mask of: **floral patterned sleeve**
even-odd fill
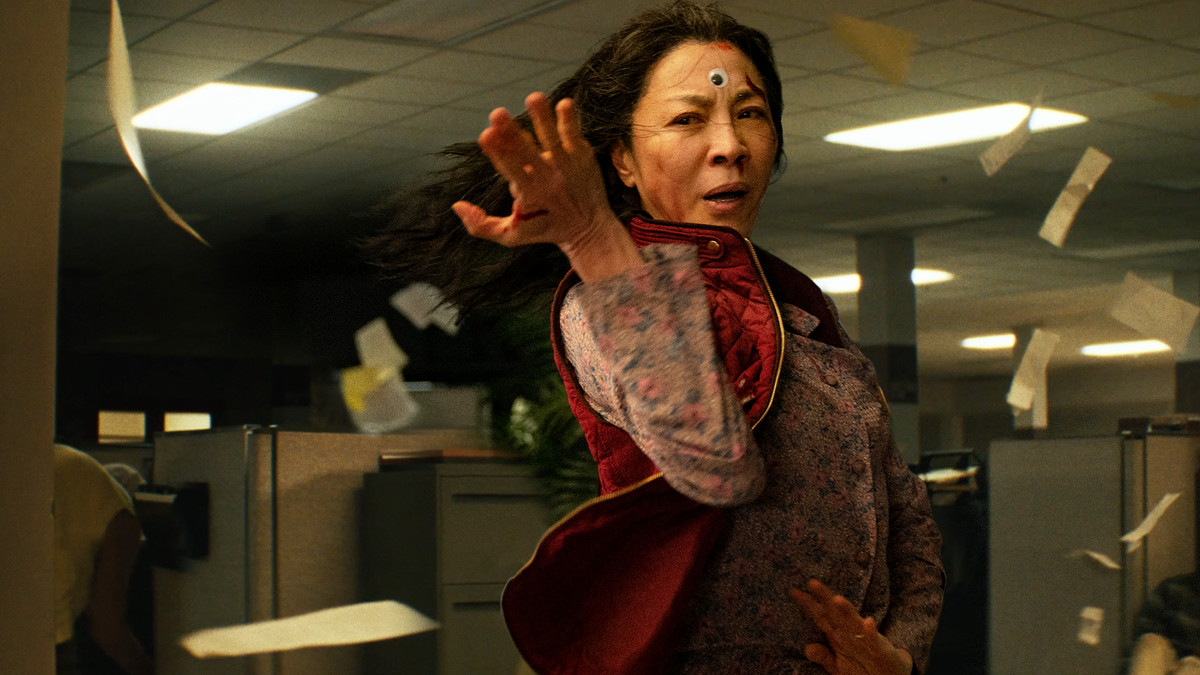
[[[567,355],[590,405],[608,422],[628,432],[677,491],[699,502],[728,507],[757,499],[765,483],[765,468],[739,401],[717,356],[704,284],[695,248],[683,245],[655,244],[640,249],[645,265],[603,281],[580,284],[569,290],[559,317]]]

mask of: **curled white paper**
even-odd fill
[[[1123,535],[1119,540],[1126,544],[1126,552],[1130,553],[1140,548],[1145,537],[1152,531],[1171,504],[1180,497],[1180,493],[1166,493],[1137,527]]]
[[[1101,640],[1100,634],[1103,624],[1105,611],[1101,608],[1088,606],[1081,609],[1080,614],[1079,626],[1077,635],[1080,642],[1092,646],[1096,646],[1100,644]]]
[[[1121,565],[1105,554],[1093,550],[1085,549],[1075,549],[1068,554],[1068,557],[1078,559],[1083,558],[1087,558],[1092,560],[1104,567],[1111,570],[1118,570],[1123,569]]]
[[[1045,372],[1052,354],[1060,338],[1057,334],[1039,329],[1035,329],[1023,354],[1010,386],[1006,399],[1009,405],[1016,409],[1027,410],[1032,408],[1034,397],[1045,388]]]
[[[1112,161],[1109,156],[1093,147],[1089,147],[1077,165],[1066,186],[1060,193],[1056,201],[1047,215],[1039,232],[1040,237],[1058,247],[1062,246],[1080,208]]]
[[[1200,316],[1200,308],[1152,285],[1134,273],[1128,272],[1122,285],[1120,295],[1110,311],[1112,317],[1148,337],[1158,339],[1168,344],[1178,353],[1186,353],[1192,329]]]

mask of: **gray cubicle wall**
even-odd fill
[[[1200,460],[1200,438],[1193,436],[1154,435],[1113,437],[996,442],[989,450],[990,575],[989,588],[989,672],[995,675],[1050,673],[1057,675],[1117,675],[1123,672],[1132,636],[1132,623],[1148,592],[1165,578],[1195,570],[1196,528],[1195,482]],[[1127,553],[1119,538],[1137,526],[1166,493],[1181,494],[1138,550]],[[1099,607],[1105,612],[1098,645],[1079,641],[1080,612],[1085,607]],[[1110,569],[1088,557],[1071,554],[1083,550],[1099,552],[1122,566],[1119,570]]]

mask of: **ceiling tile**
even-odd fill
[[[1055,107],[1084,115],[1092,119],[1105,119],[1133,112],[1154,109],[1160,105],[1152,100],[1144,89],[1133,87],[1115,87],[1115,88],[1056,98],[1054,102]]]
[[[434,52],[430,48],[368,40],[322,37],[315,37],[271,57],[268,62],[374,72],[384,72],[415,61]]]
[[[779,64],[821,71],[835,70],[860,65],[863,60],[843,46],[828,30],[783,40],[774,44],[775,58]]]
[[[106,6],[104,11],[96,12],[72,9],[69,18],[69,45],[74,46],[107,48],[110,28],[110,16]],[[127,42],[132,45],[147,35],[166,26],[168,22],[162,19],[145,17],[126,16],[122,14],[122,22]]]
[[[837,74],[828,73],[815,75],[797,80],[789,84],[789,89],[793,92],[789,99],[799,100],[804,107],[822,108],[834,106],[851,102],[885,97],[896,93],[898,89],[881,82]]]
[[[479,91],[480,85],[442,81],[426,80],[417,78],[392,75],[380,75],[336,90],[336,96],[373,101],[391,101],[428,107],[441,105]]]
[[[1116,31],[1138,35],[1158,40],[1171,40],[1181,38],[1200,36],[1200,4],[1193,0],[1176,0],[1171,2],[1167,2],[1088,17],[1086,23],[1102,26]]]
[[[190,13],[196,9],[211,2],[211,0],[121,0],[120,9],[124,19],[129,19],[135,17],[154,17],[172,19],[176,19]],[[70,4],[73,11],[79,9],[108,12],[111,4],[111,0],[71,0]]]
[[[788,138],[785,143],[785,151],[787,159],[788,173],[807,170],[806,167],[835,162],[842,162],[872,154],[876,151],[848,145],[831,143],[825,141],[798,137],[794,139]]]
[[[868,125],[881,120],[850,114],[837,110],[798,110],[794,112],[785,112],[783,119],[784,131],[785,135],[814,139],[820,139],[829,134],[838,131]]]
[[[824,23],[805,20],[793,17],[786,14],[763,11],[761,6],[757,8],[744,6],[725,6],[726,11],[741,23],[759,30],[766,34],[773,43],[792,37],[814,32],[825,29]]]
[[[305,32],[320,32],[370,10],[369,6],[340,0],[258,0],[251,2],[236,0],[217,0],[187,18],[192,21],[269,30]]]
[[[1063,18],[1075,18],[1147,4],[1147,0],[1056,0],[1049,2],[1042,0],[993,0],[998,4]]]
[[[1046,105],[1052,106],[1056,97],[1111,88],[1112,84],[1058,71],[1046,70],[1027,70],[974,81],[952,84],[943,89],[989,101],[1015,101],[1030,102],[1039,91],[1044,89]]]
[[[177,22],[159,31],[138,43],[139,48],[154,52],[253,61],[263,58],[297,43],[305,37],[301,34],[227,27],[191,22]]]
[[[1130,49],[1058,64],[1053,67],[1058,70],[1062,70],[1094,78],[1129,84],[1134,84],[1163,79],[1186,73],[1200,73],[1200,52],[1159,44],[1151,44]]]
[[[549,70],[556,65],[550,62],[462,52],[451,50],[443,50],[427,58],[398,68],[392,74],[402,77],[413,77],[427,80],[479,84],[495,87]]]
[[[984,77],[1013,72],[1022,68],[1012,63],[966,53],[951,49],[938,49],[914,55],[904,82],[908,87],[929,88],[952,83],[979,79]],[[866,65],[843,71],[843,74],[867,78],[878,77],[872,68]]]
[[[1048,18],[1027,12],[972,0],[949,0],[887,15],[883,21],[889,26],[916,34],[921,43],[938,46],[947,46],[1035,26],[1048,22]]]
[[[593,33],[562,28],[550,30],[543,26],[528,24],[514,24],[490,32],[480,37],[455,45],[456,50],[525,58],[559,63],[580,64],[596,45],[597,40]]]
[[[68,60],[68,75],[72,76],[92,68],[107,60],[107,48],[103,47],[90,47],[72,46],[69,51]]]
[[[1140,46],[1144,41],[1103,29],[1072,23],[1059,22],[1047,24],[997,37],[974,41],[959,45],[959,50],[1033,65],[1045,65]]]
[[[531,23],[562,28],[595,32],[599,36],[606,36],[616,30],[639,10],[644,8],[657,6],[660,4],[652,0],[574,0],[551,8],[530,18]]]
[[[147,52],[135,48],[131,50],[130,59],[135,88],[144,80],[155,80],[196,85],[219,79],[241,67],[243,62]],[[106,76],[107,65],[103,63],[85,71],[88,75]]]
[[[863,116],[888,120],[899,120],[975,107],[979,107],[979,100],[970,97],[927,91],[916,91],[867,101],[848,104],[840,109],[846,112]]]
[[[302,113],[306,119],[339,123],[351,123],[363,126],[374,126],[386,123],[415,114],[425,109],[421,106],[401,103],[357,100],[335,96],[322,96],[307,103],[298,113]]]

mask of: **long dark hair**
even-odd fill
[[[479,307],[524,303],[550,290],[567,269],[566,259],[555,246],[543,244],[509,248],[469,236],[449,206],[460,199],[473,202],[492,214],[509,214],[512,202],[506,181],[497,173],[476,142],[453,144],[438,153],[451,164],[420,187],[393,197],[381,208],[389,223],[362,243],[368,259],[389,275],[407,283],[425,281],[441,289],[447,300],[466,312]],[[633,112],[643,93],[649,71],[666,54],[684,42],[728,42],[746,54],[762,78],[777,138],[776,171],[782,165],[782,90],[769,39],[760,31],[743,25],[714,5],[701,6],[685,0],[638,13],[606,40],[578,68],[547,95],[551,105],[566,97],[575,99],[583,133],[594,149],[602,171],[609,203],[622,220],[641,206],[636,191],[623,185],[608,155],[616,143],[631,141]],[[532,128],[526,113],[516,119],[527,128]]]

